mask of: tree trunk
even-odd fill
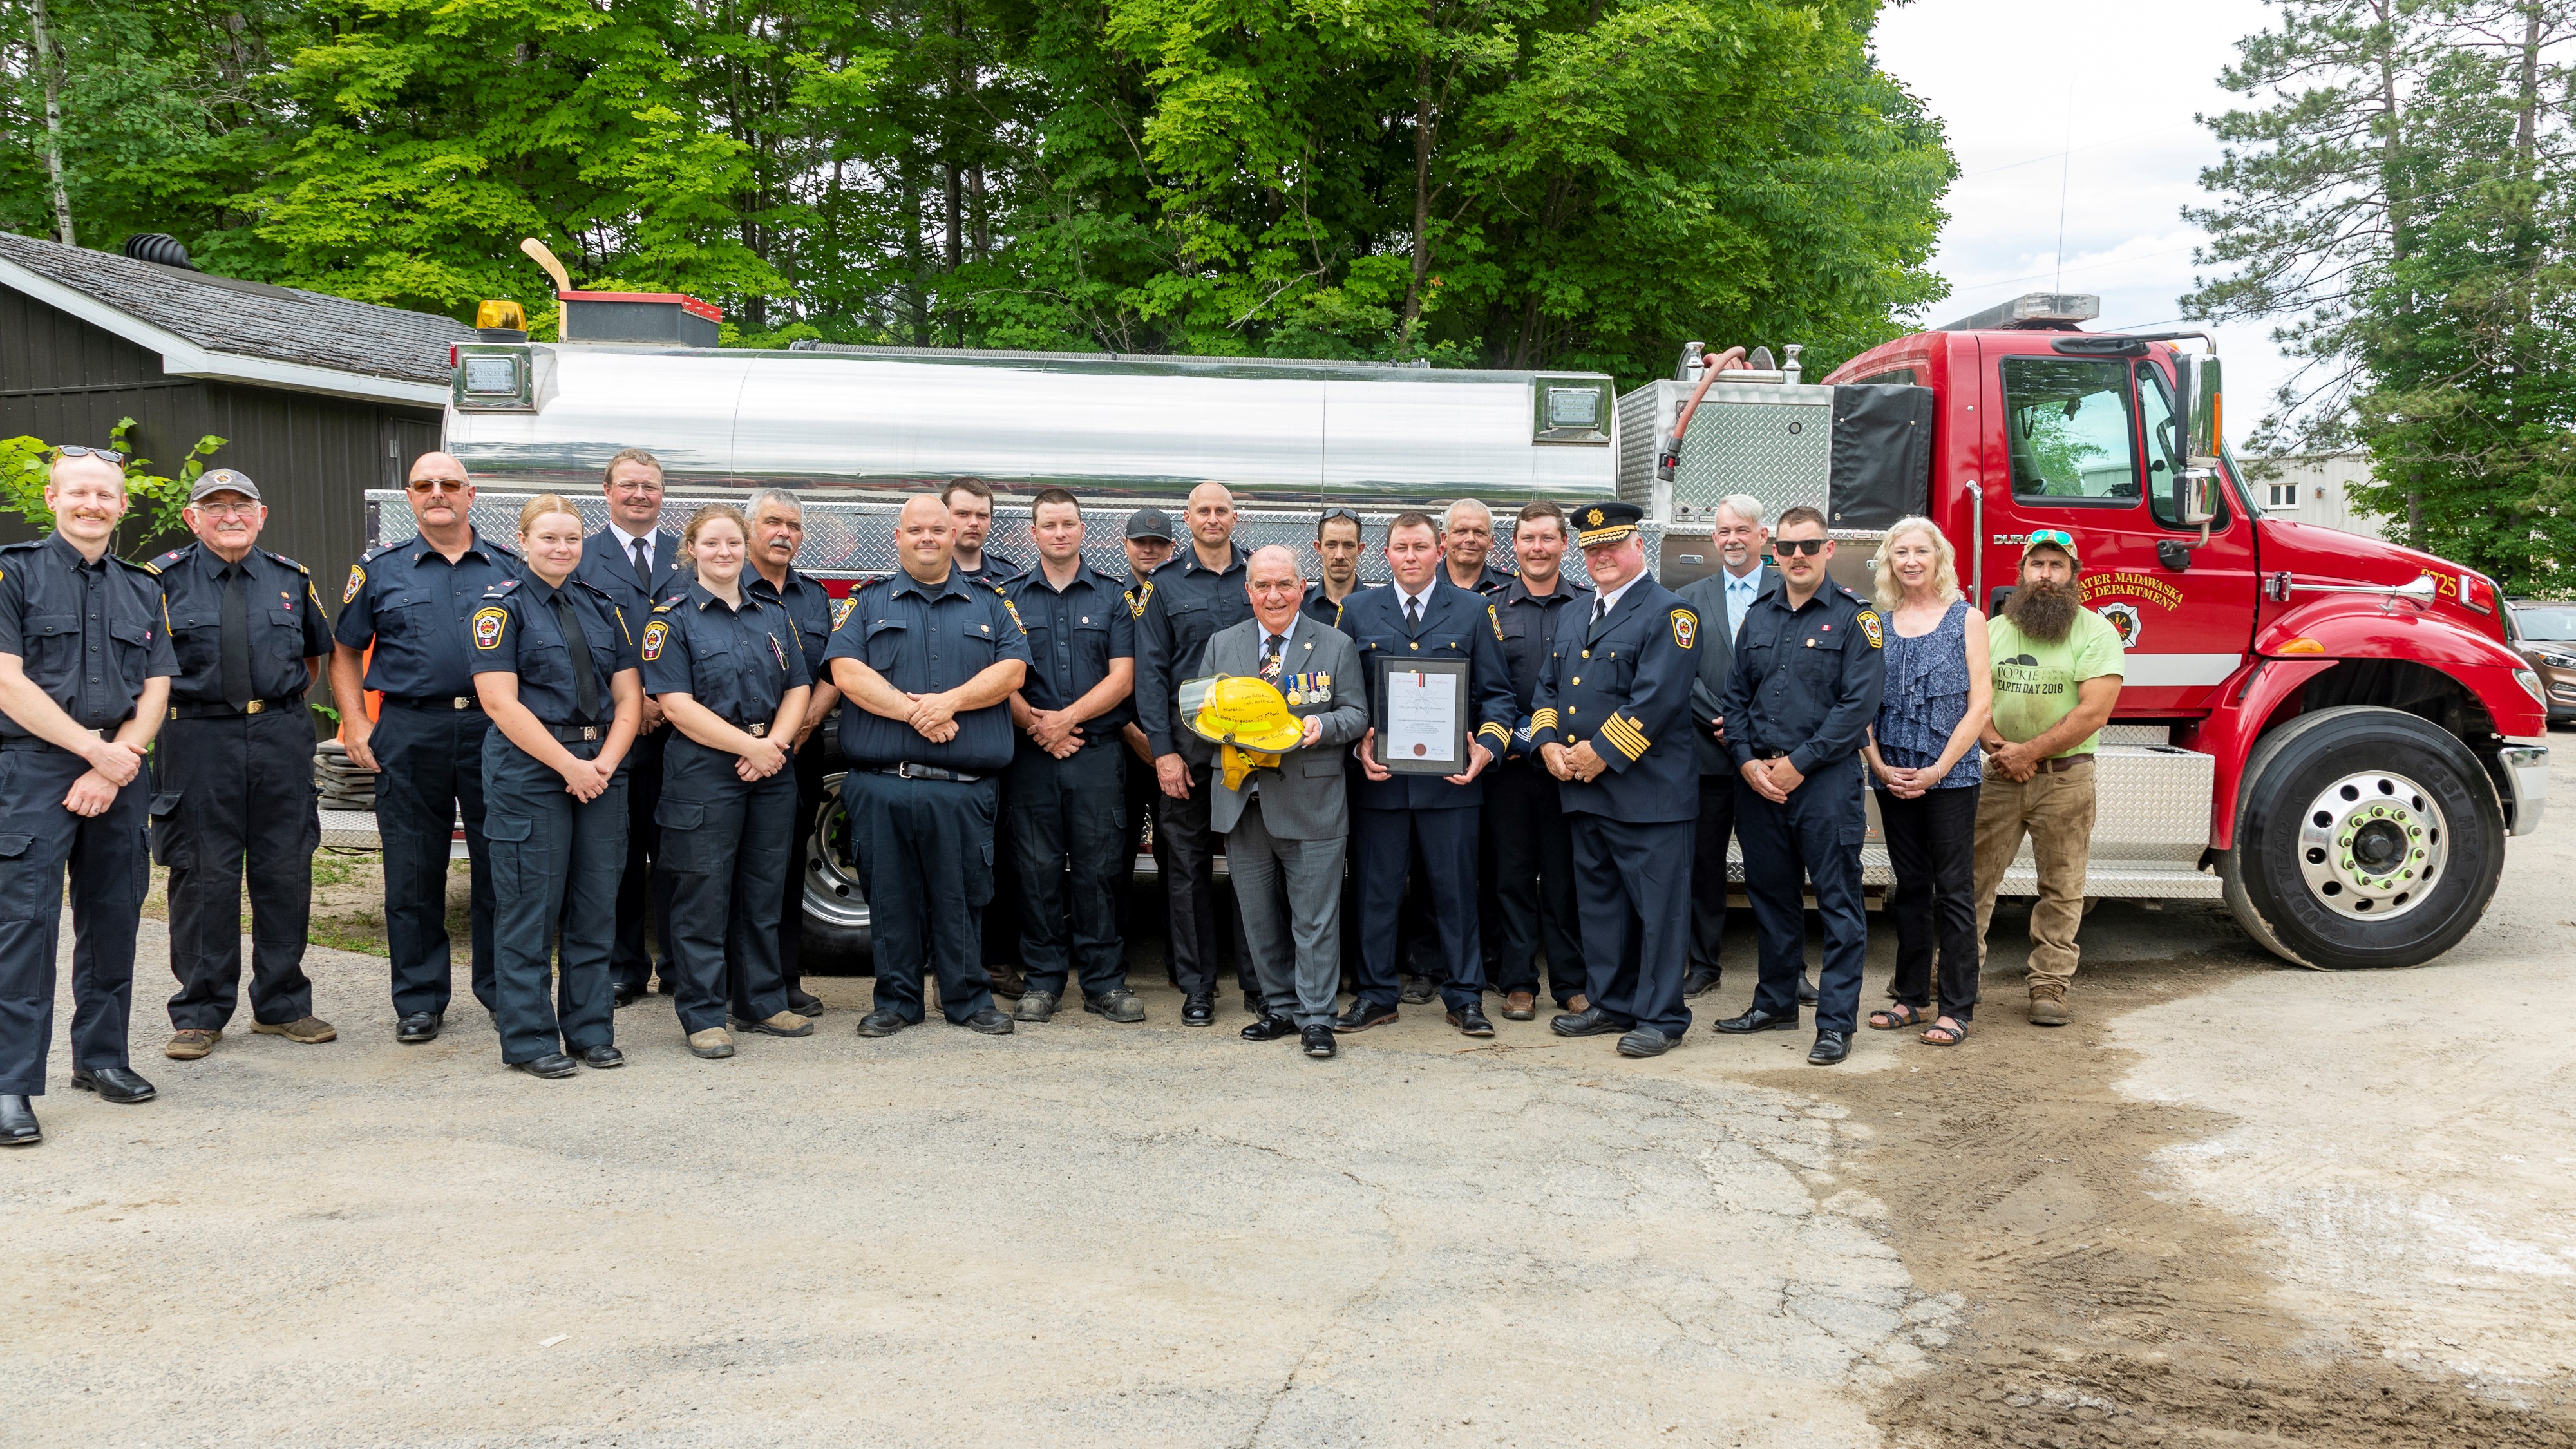
[[[59,55],[50,35],[46,0],[31,0],[31,24],[35,63],[42,74],[45,114],[45,152],[59,241],[66,246],[77,246],[73,219],[68,198],[62,154]]]
[[[1427,54],[1417,60],[1414,150],[1414,196],[1410,277],[1402,311],[1398,347],[1399,352],[1409,349],[1425,300],[1426,280],[1431,264],[1429,230],[1431,201],[1429,175],[1434,145],[1435,112],[1431,91],[1432,67]]]

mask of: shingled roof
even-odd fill
[[[0,231],[0,281],[157,351],[173,374],[227,378],[310,390],[431,402],[444,397],[451,375],[449,344],[475,340],[473,330],[447,317],[369,304],[326,294],[222,277]]]

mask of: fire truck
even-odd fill
[[[703,501],[783,485],[806,499],[806,569],[838,591],[894,569],[891,522],[900,497],[970,476],[1001,495],[989,548],[1025,556],[1026,496],[1045,486],[1071,487],[1094,512],[1089,561],[1123,578],[1118,519],[1148,503],[1174,512],[1197,482],[1228,483],[1243,510],[1237,540],[1310,549],[1320,506],[1356,507],[1375,541],[1394,512],[1474,496],[1505,520],[1522,501],[1626,498],[1647,508],[1649,559],[1669,585],[1709,571],[1714,504],[1731,493],[1827,511],[1840,580],[1866,595],[1874,546],[1900,516],[1930,516],[1957,547],[1962,587],[1982,609],[2002,607],[2030,531],[2063,527],[2081,540],[2084,601],[2114,625],[2126,649],[2123,693],[2097,767],[2100,801],[2087,895],[2148,901],[2221,900],[2258,942],[2291,961],[2319,968],[2413,965],[2440,955],[2475,926],[2497,885],[2506,837],[2537,829],[2545,801],[2546,729],[2540,681],[2510,646],[2496,585],[2476,572],[2405,547],[2262,517],[2220,439],[2220,364],[2204,337],[2085,332],[2094,299],[2043,294],[1879,346],[1810,383],[1792,346],[1782,367],[1733,367],[1692,343],[1670,376],[1618,396],[1609,377],[1583,372],[1442,370],[1383,364],[822,346],[718,350],[713,309],[685,296],[565,292],[559,343],[492,328],[458,349],[445,443],[478,478],[477,527],[505,537],[525,496],[559,489],[598,513],[600,468],[621,447],[648,447],[665,460],[672,525]],[[862,952],[868,918],[837,812],[829,805],[805,833],[806,931],[819,952]],[[412,531],[398,493],[368,495],[375,542]],[[1864,881],[1890,882],[1873,812]],[[2026,850],[2003,885],[2009,895],[2036,890]]]

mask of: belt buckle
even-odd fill
[[[582,726],[581,731],[581,740],[585,742],[594,742],[601,738],[600,728],[596,726]]]
[[[245,713],[252,715],[263,713],[266,707],[266,701],[255,699],[247,703]]]
[[[757,722],[745,726],[746,732],[755,738],[765,738],[769,730],[769,722]]]
[[[450,698],[453,710],[461,711],[472,707],[473,701],[470,697],[459,696]]]
[[[916,767],[911,761],[898,762],[895,773],[899,778],[908,779],[922,778],[915,773]]]

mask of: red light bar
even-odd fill
[[[716,306],[686,294],[662,293],[576,291],[562,291],[557,294],[560,301],[586,301],[676,304],[686,311],[711,321],[722,322],[722,313]]]

